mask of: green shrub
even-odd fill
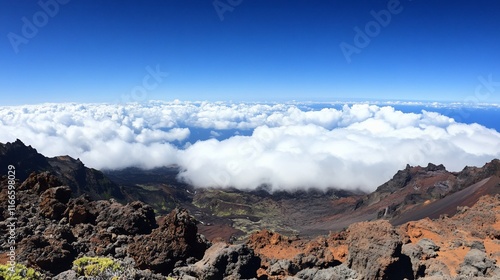
[[[78,259],[73,262],[73,270],[77,272],[80,276],[109,276],[116,275],[116,273],[122,270],[121,265],[110,258],[102,257],[83,257]]]
[[[37,280],[46,279],[43,275],[32,268],[28,268],[25,266],[21,264],[16,264],[14,273],[13,274],[11,270],[9,270],[10,266],[8,265],[4,265],[0,264],[0,279],[11,280]]]

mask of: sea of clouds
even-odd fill
[[[494,158],[500,158],[500,133],[477,124],[458,123],[453,119],[434,112],[404,113],[389,106],[361,104],[345,105],[341,108],[305,109],[293,104],[240,104],[200,102],[176,102],[153,101],[141,104],[50,104],[0,107],[0,142],[5,143],[20,139],[47,156],[69,155],[82,160],[87,166],[99,169],[119,169],[133,166],[143,168],[177,165],[181,170],[179,178],[198,187],[234,187],[248,190],[265,184],[272,189],[323,188],[333,187],[371,191],[386,181],[406,165],[444,164],[449,170],[458,171],[468,165],[480,166]],[[188,142],[191,132],[197,129],[209,129],[214,137],[224,130],[251,130],[251,135],[234,135],[225,139],[210,139]]]

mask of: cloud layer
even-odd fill
[[[389,106],[384,107],[364,104],[314,110],[287,104],[253,104],[197,103],[175,101],[171,102],[151,102],[144,104],[110,105],[102,104],[50,104],[10,107],[0,107],[0,142],[14,141],[17,137],[47,156],[68,155],[80,159],[88,166],[100,169],[117,169],[133,166],[149,168],[175,164],[181,168],[180,179],[199,187],[226,187],[231,186],[243,189],[251,189],[264,184],[274,189],[321,188],[333,187],[372,190],[393,176],[396,171],[407,165],[425,165],[429,162],[445,165],[448,169],[457,171],[468,165],[482,165],[491,159],[500,157],[500,132],[475,124],[462,124],[438,113],[423,111],[419,114],[400,112]],[[191,131],[199,128],[210,130],[211,135],[216,138],[221,130],[253,130],[250,136],[236,135],[223,140],[210,139],[186,144]]]

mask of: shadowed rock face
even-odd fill
[[[150,235],[141,235],[136,237],[128,249],[129,254],[134,258],[139,268],[144,269],[150,269],[162,273],[167,273],[172,271],[174,267],[186,264],[189,258],[196,259],[201,259],[209,244],[197,233],[196,221],[188,213],[185,209],[176,209],[160,221],[158,228],[153,230]]]
[[[33,172],[44,171],[49,170],[51,167],[48,162],[47,158],[40,154],[35,149],[30,146],[26,146],[21,140],[17,139],[14,143],[8,143],[4,144],[0,143],[0,166],[5,167],[9,165],[14,165],[16,168],[16,178],[22,182]]]
[[[409,258],[401,253],[402,244],[402,240],[400,236],[390,223],[382,220],[383,221],[357,223],[352,225],[348,228],[349,236],[347,240],[349,251],[347,262],[348,267],[362,275],[368,280],[375,279],[413,279],[413,272]]]
[[[208,245],[197,233],[196,222],[185,210],[177,210],[161,220],[158,226],[152,207],[140,202],[134,202],[124,205],[112,200],[94,201],[85,196],[71,199],[71,188],[62,185],[58,178],[48,172],[39,174],[33,173],[20,185],[16,194],[16,230],[17,236],[16,245],[17,261],[40,270],[50,277],[71,269],[74,260],[84,255],[91,256],[107,256],[115,258],[125,258],[128,252],[138,260],[130,265],[150,268],[157,272],[171,272],[175,263],[184,264],[189,259],[196,260],[201,259]],[[6,234],[9,214],[3,204],[0,208],[0,234]],[[9,243],[3,242],[0,248],[0,256],[9,251]],[[0,193],[0,201],[7,201],[8,191],[3,187]],[[0,184],[6,184],[7,177],[3,176]]]
[[[85,167],[83,163],[78,159],[74,159],[68,156],[61,156],[52,158],[48,158],[38,153],[36,149],[26,145],[19,139],[12,143],[0,144],[0,166],[14,165],[16,168],[16,178],[23,182],[32,172],[41,173],[47,171],[56,176],[57,180],[63,184],[71,188],[73,196],[78,196],[83,194],[87,194],[94,199],[105,199],[114,198],[120,200],[125,200],[125,196],[119,187],[108,179],[103,173],[97,170]]]

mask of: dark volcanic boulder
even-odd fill
[[[82,224],[90,224],[95,225],[97,217],[99,214],[98,208],[97,210],[95,206],[96,203],[91,201],[89,196],[81,196],[71,200],[68,204],[67,213],[64,214],[68,217],[69,224],[73,225]]]
[[[30,174],[28,178],[20,185],[19,190],[30,190],[35,193],[40,194],[49,189],[50,188],[59,186],[63,185],[59,179],[55,176],[50,173],[51,172],[46,171],[41,173],[34,173]]]
[[[69,228],[54,226],[51,227],[42,235],[35,235],[23,239],[18,243],[17,256],[18,260],[23,260],[27,262],[28,266],[38,268],[54,274],[70,269],[77,254],[71,244],[73,237]]]
[[[260,258],[254,255],[254,251],[244,244],[236,245],[229,245],[225,243],[216,243],[205,252],[203,259],[192,265],[175,269],[174,274],[178,276],[185,277],[186,275],[194,277],[201,280],[232,279],[249,279],[254,278],[258,275],[256,273],[260,265]]]
[[[374,279],[413,279],[413,275],[412,266],[409,257],[401,254],[402,243],[401,238],[397,232],[388,221],[382,220],[380,221],[355,223],[348,228],[349,236],[347,240],[349,250],[347,261],[348,267],[356,271],[367,280]]]
[[[43,192],[41,196],[40,211],[41,215],[47,218],[54,220],[58,220],[62,218],[67,208],[67,204],[71,196],[71,189],[66,186],[59,186],[61,187],[50,188]]]
[[[133,244],[130,245],[128,249],[129,254],[133,257],[138,267],[142,269],[148,269],[165,274],[171,273],[174,267],[186,264],[188,259],[201,259],[203,256],[208,246],[208,242],[203,239],[197,232],[196,220],[190,216],[187,210],[176,208],[169,215],[159,222],[159,227],[155,229],[148,235],[141,235],[136,237]]]
[[[142,234],[149,234],[153,229],[157,227],[153,208],[139,201],[135,201],[124,205],[119,203],[112,199],[108,200],[91,201],[90,196],[81,196],[70,201],[65,214],[68,218],[70,225],[84,224],[86,223],[94,225],[101,229],[108,230],[109,228],[112,233],[129,235]]]
[[[157,227],[154,211],[152,207],[139,201],[135,201],[125,205],[116,202],[110,203],[108,201],[107,205],[101,205],[103,211],[97,216],[96,221],[98,227],[103,228],[113,227],[112,232],[118,234],[134,235],[137,234],[149,234],[153,229]]]

